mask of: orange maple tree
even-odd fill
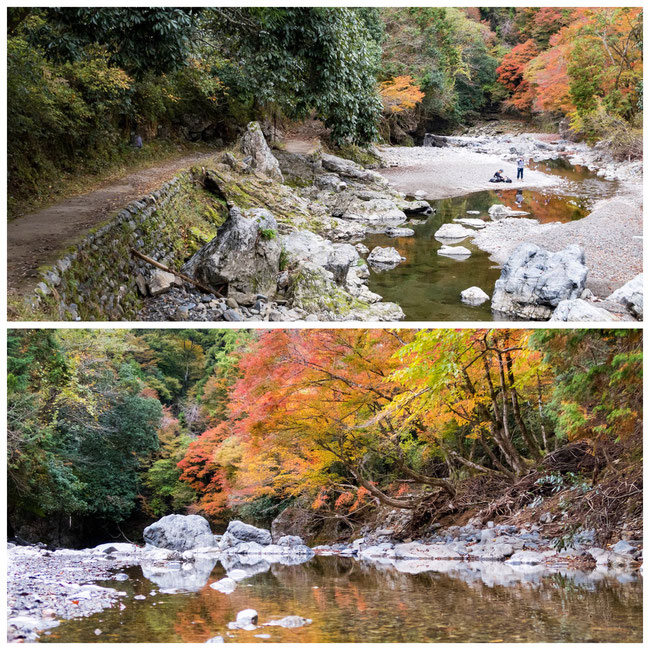
[[[513,93],[507,103],[520,110],[530,110],[535,98],[534,92],[530,84],[525,78],[526,66],[531,61],[540,53],[533,39],[529,39],[523,43],[519,44],[504,56],[501,64],[496,71],[498,81]]]

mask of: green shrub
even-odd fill
[[[267,240],[271,240],[276,238],[277,236],[277,231],[274,229],[270,228],[260,229],[260,234],[263,239]]]
[[[571,124],[572,130],[592,144],[600,140],[616,160],[641,160],[643,155],[643,132],[641,126],[642,117],[638,116],[630,123],[621,117],[610,113],[601,105],[595,110],[583,116],[576,114],[572,115]]]

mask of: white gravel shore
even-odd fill
[[[9,546],[7,553],[7,634],[9,642],[32,642],[37,640],[40,633],[47,634],[49,629],[57,626],[61,620],[90,615],[116,605],[125,593],[116,589],[97,586],[95,582],[115,579],[113,573],[116,568],[122,567],[125,563],[104,555],[91,555],[85,551],[61,550],[54,552],[33,546]]]
[[[560,177],[529,169],[525,170],[524,181],[516,181],[516,165],[510,161],[506,161],[495,155],[478,153],[467,148],[449,147],[442,148],[424,147],[385,147],[380,149],[383,158],[388,165],[397,163],[396,167],[388,167],[379,171],[398,191],[409,193],[421,190],[425,193],[425,198],[432,200],[454,197],[477,191],[504,189],[557,187],[565,182]],[[495,184],[488,182],[496,170],[503,169],[505,175],[513,179],[512,184]]]

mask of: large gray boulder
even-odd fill
[[[350,160],[329,154],[322,154],[322,167],[326,170],[334,173],[340,176],[362,181],[370,180],[374,177],[360,165]]]
[[[558,305],[549,321],[572,322],[591,322],[610,321],[617,320],[612,314],[605,309],[596,306],[580,298],[573,300],[563,300]]]
[[[576,245],[572,245],[565,249],[554,254],[532,243],[523,243],[516,248],[502,269],[501,277],[496,281],[492,302],[492,310],[509,317],[531,320],[548,320],[561,301],[577,299],[584,290],[588,272],[585,262],[584,251]]]
[[[244,213],[237,207],[233,207],[224,225],[219,229],[215,238],[199,250],[183,267],[183,272],[210,287],[216,288],[224,284],[228,285],[229,294],[262,294],[267,295],[275,293],[281,253],[281,246],[277,237],[278,225],[273,215],[265,208],[256,208],[248,210]]]
[[[268,545],[272,543],[272,539],[270,531],[247,524],[237,520],[234,520],[229,522],[226,532],[222,538],[221,543],[222,548],[236,545],[241,542],[254,542],[263,546]]]
[[[316,147],[313,152],[301,154],[279,150],[275,151],[273,155],[278,160],[282,173],[286,180],[297,182],[302,185],[306,182],[313,183],[318,176],[323,174],[320,148]]]
[[[358,241],[364,238],[367,233],[367,228],[363,223],[331,217],[325,224],[322,232],[329,239],[333,241],[341,241],[343,240]]]
[[[345,209],[335,216],[372,225],[384,224],[397,226],[404,223],[407,219],[406,213],[398,207],[395,201],[384,196],[377,196],[376,198],[362,199],[356,197],[349,201],[345,205]]]
[[[281,244],[288,264],[296,264],[302,261],[309,261],[330,271],[333,275],[336,282],[340,284],[344,281],[351,265],[356,264],[360,256],[353,245],[345,243],[333,243],[314,233],[304,230],[290,233],[282,237]]]
[[[143,536],[145,542],[156,547],[182,552],[191,549],[216,546],[216,540],[211,531],[209,522],[203,517],[196,515],[180,515],[172,514],[164,517],[144,529]]]
[[[290,265],[296,264],[302,261],[310,261],[319,266],[325,266],[329,255],[333,249],[332,242],[324,238],[317,234],[307,230],[298,230],[289,233],[281,237],[281,244],[286,261]]]
[[[336,174],[323,174],[315,177],[315,186],[322,190],[329,190],[335,192],[341,192],[347,188],[347,184]]]
[[[343,243],[333,245],[333,249],[329,254],[325,266],[334,276],[335,281],[340,284],[344,282],[352,265],[357,263],[360,257],[355,247],[350,244]]]
[[[294,535],[284,535],[277,541],[277,545],[281,547],[299,547],[304,546],[304,542],[300,536]]]
[[[254,169],[269,177],[284,183],[284,179],[278,161],[273,155],[268,145],[258,122],[250,122],[240,141],[240,147],[243,154],[252,158],[250,165]]]
[[[642,320],[643,316],[643,274],[640,274],[612,293],[607,299],[608,302],[613,302],[621,304],[637,319]]]

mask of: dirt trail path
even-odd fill
[[[308,120],[303,123],[293,125],[287,129],[280,139],[283,149],[289,153],[302,154],[309,154],[314,152],[321,145],[320,138],[326,135],[327,131],[320,121],[316,120]]]
[[[129,174],[91,192],[70,198],[49,207],[20,217],[7,224],[7,259],[8,263],[7,278],[9,296],[17,296],[33,287],[38,280],[37,268],[56,260],[60,252],[90,229],[106,220],[111,213],[122,208],[132,201],[151,192],[183,170],[214,156],[214,152],[188,155]]]
[[[310,140],[294,139],[293,138],[284,140],[284,148],[288,153],[303,154],[311,153],[316,150],[319,144],[319,140],[317,139]]]

